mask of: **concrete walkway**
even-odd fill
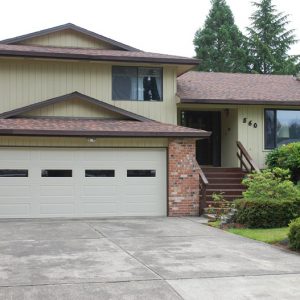
[[[50,220],[0,221],[0,299],[44,299],[81,299],[131,299],[206,299],[300,299],[300,255],[234,235],[206,226],[201,218],[130,218],[128,219]]]

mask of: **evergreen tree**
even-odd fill
[[[249,38],[249,47],[252,63],[252,71],[255,72],[265,74],[291,74],[296,73],[299,67],[298,60],[298,56],[289,56],[288,52],[291,46],[297,42],[294,34],[294,30],[287,30],[286,28],[289,23],[288,16],[277,12],[275,5],[272,4],[272,0],[260,0],[260,2],[254,2],[253,4],[256,8],[256,10],[251,17],[252,21],[251,27],[248,28]]]
[[[248,59],[246,43],[246,39],[235,24],[232,12],[229,6],[227,5],[225,0],[211,0],[212,6],[205,22],[204,27],[198,30],[195,35],[194,42],[196,57],[201,60],[199,67],[199,70],[205,71],[226,72],[245,72],[249,71],[248,66]]]

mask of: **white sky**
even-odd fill
[[[48,1],[36,0],[1,0],[0,40],[63,24],[69,22],[145,51],[188,56],[194,56],[193,38],[197,29],[203,26],[206,16],[210,8],[210,0],[92,0],[52,0]],[[237,24],[242,31],[250,24],[249,17],[253,10],[250,0],[226,0],[233,12]],[[296,35],[300,40],[300,0],[272,0],[279,11],[290,14],[291,28],[296,29]],[[291,54],[300,54],[300,42],[291,49]]]

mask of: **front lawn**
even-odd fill
[[[230,228],[226,230],[230,232],[236,234],[252,239],[260,241],[267,243],[272,244],[278,243],[288,238],[288,234],[289,228],[287,227],[281,227],[283,228],[262,229],[258,229],[238,228]]]

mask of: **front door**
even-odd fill
[[[216,167],[221,165],[221,113],[212,111],[184,111],[181,116],[182,116],[181,124],[184,126],[197,129],[200,129],[213,132],[209,138],[205,139],[198,140],[196,143],[196,159],[200,165],[211,165]]]

